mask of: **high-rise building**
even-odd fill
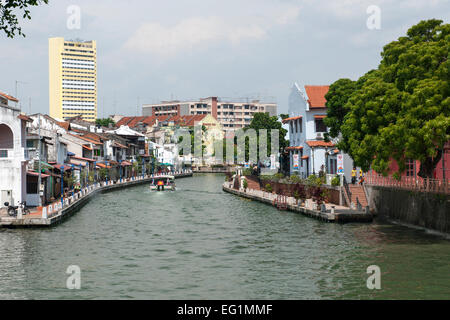
[[[179,115],[177,116],[192,115],[212,115],[222,126],[225,131],[232,131],[243,128],[249,125],[255,113],[262,112],[267,113],[271,116],[277,116],[277,103],[263,102],[256,100],[251,100],[245,99],[241,101],[243,99],[223,100],[217,97],[210,97],[193,101],[164,101],[158,104],[144,104],[142,110],[143,116],[162,116],[166,115],[170,116]]]
[[[88,121],[95,121],[97,117],[97,61],[96,41],[80,41],[64,40],[64,38],[58,37],[49,39],[49,94],[50,116],[54,118],[65,119],[79,115]]]

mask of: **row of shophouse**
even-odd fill
[[[62,120],[53,118],[45,114],[36,114],[26,115],[16,108],[17,99],[0,91],[0,208],[4,207],[5,202],[15,204],[26,201],[27,206],[36,206],[40,203],[44,204],[60,197],[61,193],[79,184],[83,186],[96,181],[125,179],[138,175],[152,173],[158,170],[180,170],[183,164],[178,157],[177,145],[173,135],[174,125],[193,126],[196,121],[202,121],[206,116],[187,116],[177,119],[169,119],[157,118],[144,120],[134,118],[132,124],[125,119],[114,126],[106,127],[97,126],[78,117]]]
[[[329,89],[329,85],[311,85],[299,86],[296,82],[290,91],[289,100],[289,117],[283,120],[283,121],[289,132],[289,139],[290,145],[285,151],[289,153],[290,165],[290,174],[297,174],[303,177],[307,177],[312,174],[319,174],[322,170],[325,174],[334,175],[341,169],[348,182],[351,181],[351,172],[354,166],[352,158],[347,154],[336,148],[336,141],[324,141],[324,135],[329,131],[323,120],[327,113],[325,96]],[[450,173],[450,143],[447,143],[444,147],[442,158],[437,165],[433,174],[433,178],[437,180],[449,179]],[[416,178],[420,168],[420,161],[407,159],[406,166],[406,171],[402,173],[404,177]],[[392,160],[390,167],[391,174],[398,170],[398,164]],[[371,171],[371,175],[376,174]],[[359,173],[359,167],[356,171]]]

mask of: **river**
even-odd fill
[[[224,193],[221,188],[224,175],[200,174],[192,178],[178,179],[176,192],[149,192],[147,184],[98,195],[64,223],[48,229],[0,229],[0,299],[437,299],[450,299],[450,241],[422,231],[379,221],[369,224],[332,224],[314,220],[296,213],[278,211],[270,206]],[[381,290],[369,290],[366,285],[367,276],[366,270],[369,265],[378,265],[381,271]],[[81,290],[66,289],[67,268],[72,265],[79,265],[81,272]]]

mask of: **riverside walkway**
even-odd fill
[[[33,227],[46,227],[54,225],[62,221],[75,213],[95,195],[100,192],[111,191],[142,184],[152,182],[153,175],[134,177],[127,180],[119,181],[98,182],[94,184],[81,189],[79,192],[75,193],[71,196],[55,202],[47,206],[41,207],[31,212],[31,214],[16,217],[4,216],[0,216],[0,227],[18,228]],[[192,171],[169,172],[165,175],[173,175],[177,178],[190,177],[193,175]]]
[[[316,219],[327,222],[337,222],[341,223],[356,222],[373,222],[373,216],[370,212],[363,210],[353,210],[347,207],[331,204],[325,204],[325,210],[316,210],[311,200],[307,198],[305,206],[301,206],[296,203],[296,199],[292,197],[285,197],[285,209],[290,211],[297,212]],[[245,190],[241,188],[238,190],[233,188],[233,182],[225,182],[222,187],[224,191],[229,193],[275,206],[278,199],[278,195],[260,190],[249,189]]]

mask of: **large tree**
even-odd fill
[[[0,0],[0,30],[6,33],[7,37],[14,38],[15,34],[21,35],[25,37],[25,35],[20,27],[17,15],[20,13],[24,19],[31,19],[30,11],[29,7],[37,6],[43,3],[47,4],[49,0]]]
[[[327,123],[332,128],[330,133],[335,136],[342,134],[338,147],[349,153],[358,165],[367,170],[371,167],[378,172],[386,174],[393,159],[398,163],[398,175],[405,170],[405,159],[418,159],[421,164],[418,176],[431,178],[434,169],[441,158],[444,144],[450,140],[450,63],[449,59],[450,37],[450,25],[434,19],[421,22],[408,30],[407,35],[386,45],[381,53],[382,61],[377,69],[366,74],[355,83],[342,79],[333,84],[327,97],[330,106]],[[351,94],[352,86],[355,88]]]

